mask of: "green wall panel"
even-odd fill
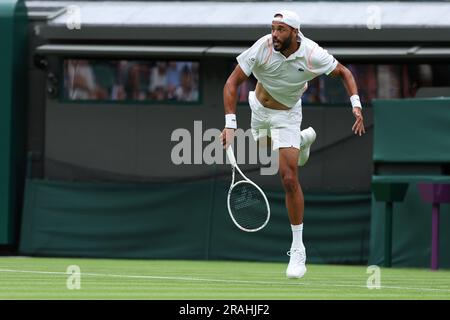
[[[386,161],[393,162],[450,162],[450,99],[437,98],[435,99],[413,99],[391,100],[374,100],[374,147],[373,160],[380,162]]]
[[[11,245],[15,243],[17,218],[20,213],[21,196],[23,187],[25,160],[24,154],[25,144],[25,108],[27,92],[26,79],[27,60],[26,58],[27,24],[26,7],[22,1],[10,0],[1,0],[0,5],[0,28],[1,32],[0,51],[0,167],[0,245]]]

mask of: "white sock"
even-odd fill
[[[297,225],[291,225],[292,232],[293,236],[293,240],[292,242],[291,249],[304,249],[304,245],[302,240],[303,224],[304,223]]]

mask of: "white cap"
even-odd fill
[[[295,29],[300,29],[300,19],[298,15],[294,12],[289,10],[280,10],[275,13],[272,21],[281,22],[286,24],[290,26]],[[277,15],[281,15],[282,16],[277,16]]]

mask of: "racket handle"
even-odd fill
[[[235,158],[233,149],[231,145],[226,149],[226,151],[230,164],[234,167],[235,167],[237,163],[236,164],[236,160]]]

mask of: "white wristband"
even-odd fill
[[[362,107],[359,96],[357,95],[352,95],[350,98],[351,103],[353,108],[357,107],[361,109],[362,109]]]
[[[225,117],[225,128],[228,128],[237,129],[236,115],[234,114],[226,114]]]

